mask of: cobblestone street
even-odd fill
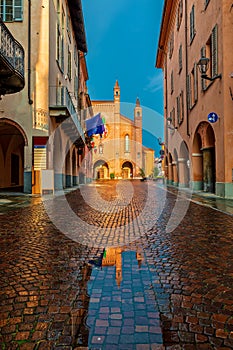
[[[233,349],[233,216],[205,205],[198,204],[196,197],[191,200],[187,196],[177,197],[177,191],[169,190],[153,181],[141,182],[132,180],[133,198],[127,203],[130,193],[124,187],[120,198],[113,181],[98,182],[97,192],[91,184],[66,194],[66,200],[74,215],[93,228],[93,236],[91,241],[92,231],[82,233],[78,240],[68,233],[58,229],[57,219],[64,223],[65,230],[72,221],[68,215],[62,197],[57,197],[58,208],[51,197],[43,201],[38,198],[27,206],[18,206],[1,211],[0,220],[0,346],[1,350],[98,349],[135,349],[139,350],[156,349],[204,349]],[[178,199],[187,210],[183,212],[173,230],[165,229]],[[146,207],[149,201],[153,201],[153,210],[151,214]],[[51,211],[57,215],[55,221],[51,221]],[[149,217],[140,218],[141,212]],[[106,203],[111,204],[106,211]],[[64,208],[64,213],[58,211]]]

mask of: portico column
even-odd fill
[[[179,177],[179,186],[182,187],[189,187],[189,170],[187,166],[187,160],[184,158],[180,158],[178,159]]]
[[[212,158],[212,149],[214,148],[204,148],[202,149],[203,153],[203,182],[204,188],[202,189],[206,192],[214,192],[214,174],[213,176],[214,170],[213,168],[214,166]]]
[[[173,180],[173,170],[172,163],[169,163],[168,166],[168,184],[172,184]]]
[[[174,186],[178,186],[179,178],[178,180],[178,175],[177,162],[175,161],[172,162],[173,176],[173,184]]]
[[[203,157],[202,153],[193,153],[192,156],[192,166],[193,176],[192,186],[193,190],[203,190]]]

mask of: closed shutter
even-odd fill
[[[217,25],[214,26],[211,36],[211,47],[212,65],[212,75],[213,77],[217,75],[218,73],[218,59],[217,61],[218,55],[217,38]]]
[[[179,125],[180,123],[180,97],[179,95],[176,99],[177,105],[177,121]]]
[[[182,122],[184,118],[184,97],[183,90],[182,90],[180,95],[181,103],[180,102],[181,108],[181,117],[180,120],[181,118],[180,122]]]
[[[192,102],[191,95],[192,97],[191,84],[191,78],[189,74],[187,77],[187,92],[188,106],[190,110],[192,106]]]
[[[206,88],[206,80],[202,78],[201,79],[201,84],[202,90],[205,90]],[[203,47],[201,49],[201,57],[205,57],[206,53],[206,49],[207,48]]]
[[[179,52],[179,71],[183,70],[182,69],[182,45],[180,45]]]
[[[171,73],[171,95],[173,93],[174,89],[174,83],[173,70]]]
[[[197,70],[197,65],[195,62],[194,67],[194,102],[197,102],[198,96],[198,85]]]
[[[194,25],[195,26],[194,10],[194,6],[193,4],[192,9],[190,15],[190,41],[191,43],[194,37],[195,33]]]

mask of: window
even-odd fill
[[[60,81],[57,81],[56,88],[56,105],[59,106],[64,106],[64,91],[65,91],[63,86],[62,85]]]
[[[192,70],[190,75],[188,75],[187,80],[187,87],[188,97],[189,109],[192,109],[195,104],[196,104],[198,97],[198,93],[197,74],[197,64],[195,64]]]
[[[69,16],[67,16],[67,32],[70,42],[71,40],[71,21]]]
[[[17,21],[22,21],[23,17],[22,15],[23,13],[22,4],[22,0],[0,0],[0,17],[2,17],[2,20],[6,22]]]
[[[178,7],[177,16],[177,30],[179,30],[181,23],[183,15],[183,0],[180,0]]]
[[[192,42],[195,36],[196,31],[195,30],[195,9],[193,4],[192,9],[190,15],[190,43]]]
[[[175,126],[175,109],[174,106],[170,113],[170,126],[174,128]]]
[[[103,146],[101,142],[99,145],[99,154],[103,154]]]
[[[171,95],[173,93],[174,89],[174,75],[172,70],[171,75]]]
[[[179,74],[181,72],[182,68],[182,45],[180,45],[179,50]]]
[[[57,13],[60,14],[60,0],[57,0]]]
[[[57,24],[57,63],[58,63],[61,70],[64,71],[64,41],[63,37],[61,33],[59,24]]]
[[[217,25],[215,25],[210,36],[207,41],[205,46],[201,49],[201,56],[209,58],[209,68],[207,72],[208,75],[213,78],[214,76],[218,75],[218,29]],[[202,89],[204,90],[208,87],[211,82],[207,83],[203,78],[202,81]]]
[[[69,79],[71,80],[71,52],[68,48],[68,61],[67,74]]]
[[[130,143],[129,136],[127,133],[125,136],[125,152],[128,153],[130,152]]]
[[[74,79],[74,94],[76,99],[78,99],[78,75],[76,71]]]
[[[177,98],[177,121],[179,125],[181,124],[184,118],[184,106],[183,91],[181,91],[181,92]]]
[[[172,31],[171,36],[169,43],[169,58],[171,58],[173,53],[174,47],[174,31],[173,33]]]

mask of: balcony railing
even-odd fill
[[[62,116],[66,118],[67,117],[71,117],[72,120],[79,134],[83,140],[85,140],[83,128],[82,127],[79,118],[79,116],[73,102],[70,94],[67,88],[68,87],[63,86],[61,87],[51,87],[50,90],[50,94],[51,102],[55,100],[55,105],[54,103],[50,103],[50,115],[53,116],[58,116],[58,117]],[[55,91],[57,93],[54,95]]]
[[[0,64],[1,62],[0,71],[1,82],[0,89],[4,90],[5,87],[6,93],[10,93],[20,91],[24,86],[24,50],[17,40],[15,40],[13,36],[0,18]]]

